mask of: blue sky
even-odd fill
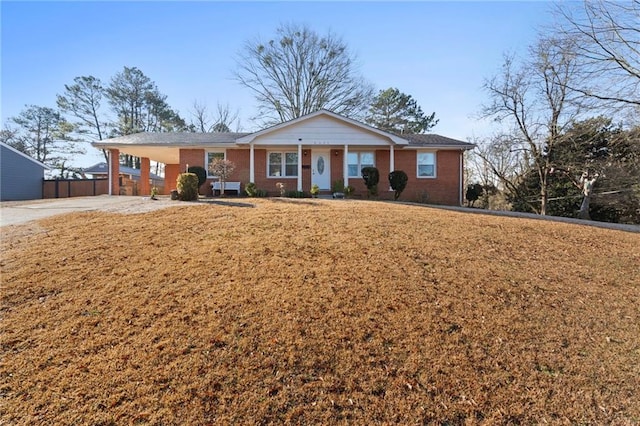
[[[106,82],[125,66],[136,66],[155,82],[171,106],[188,120],[192,103],[196,99],[214,109],[218,102],[239,110],[244,131],[256,130],[250,119],[256,112],[252,93],[231,79],[236,58],[246,40],[270,38],[280,23],[304,23],[321,34],[331,31],[341,37],[358,57],[362,75],[378,89],[395,87],[414,97],[425,112],[435,112],[440,121],[432,132],[463,140],[488,133],[488,124],[475,118],[487,96],[482,89],[483,80],[490,77],[500,68],[503,53],[524,51],[535,40],[537,30],[552,19],[549,2],[209,2],[18,2],[2,1],[0,5],[2,30],[1,85],[1,121],[18,114],[28,104],[55,107],[56,95],[77,76],[92,75]],[[99,155],[78,159],[76,166],[85,166],[100,160]]]

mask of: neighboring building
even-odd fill
[[[108,165],[104,162],[100,162],[90,167],[82,169],[84,173],[91,175],[95,178],[108,178]],[[119,166],[120,176],[132,180],[139,181],[141,176],[141,170],[121,165]],[[152,186],[162,186],[165,178],[149,172],[149,178]]]
[[[42,199],[44,173],[49,167],[8,145],[4,143],[0,142],[0,201],[4,201]]]
[[[118,183],[120,188],[118,192],[112,195],[149,195],[148,190],[144,189],[141,180],[141,170],[121,165],[119,167],[119,176]],[[108,163],[102,162],[83,169],[83,173],[98,179],[104,178],[108,179]],[[164,178],[153,173],[149,173],[148,180],[148,185],[162,189],[164,184]]]
[[[410,178],[401,198],[450,205],[461,205],[463,194],[463,152],[474,148],[473,144],[433,134],[395,135],[325,110],[320,110],[302,117],[253,133],[141,133],[94,142],[92,146],[109,150],[111,159],[110,176],[111,194],[119,194],[118,179],[111,178],[122,173],[117,160],[120,153],[141,157],[141,176],[150,176],[150,159],[165,163],[165,194],[174,189],[177,176],[191,166],[206,167],[213,158],[225,158],[235,163],[236,168],[230,181],[240,181],[243,186],[250,182],[274,195],[279,193],[276,183],[284,183],[288,190],[309,191],[313,183],[328,193],[334,182],[341,180],[354,187],[356,196],[366,194],[366,188],[360,173],[362,167],[375,166],[380,172],[380,198],[392,198],[387,178],[390,171],[403,169]],[[210,184],[200,188],[210,194]],[[141,193],[146,195],[151,188],[143,188]],[[209,176],[208,183],[213,182],[215,177]]]

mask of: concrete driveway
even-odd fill
[[[172,206],[176,204],[167,198],[161,198],[157,200],[152,200],[148,197],[130,196],[115,196],[101,195],[103,196],[77,197],[58,199],[53,199],[22,201],[14,201],[0,202],[0,226],[20,224],[35,220],[76,211],[101,211],[131,213],[139,213]]]

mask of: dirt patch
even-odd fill
[[[464,214],[425,208],[363,201],[287,203],[259,199],[252,208],[218,204],[196,205],[132,215],[98,212],[75,213],[38,222],[36,231],[2,240],[2,317],[0,381],[0,415],[9,424],[132,423],[175,424],[251,423],[356,424],[438,424],[551,423],[632,424],[640,422],[640,270],[640,238],[637,234],[559,223]]]

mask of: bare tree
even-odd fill
[[[600,104],[609,107],[640,107],[640,0],[622,1],[596,0],[586,1],[578,8],[575,3],[563,2],[557,7],[563,20],[558,31],[572,47],[579,65],[579,71],[582,77],[578,84],[571,83],[570,88],[590,98],[598,100]]]
[[[193,118],[191,124],[195,131],[203,133],[220,132],[230,132],[235,122],[236,131],[239,131],[240,126],[239,119],[239,110],[232,111],[229,104],[225,104],[217,103],[216,109],[216,113],[211,112],[206,104],[195,100],[192,105],[192,109],[190,112]]]
[[[236,81],[254,92],[264,124],[272,124],[287,121],[321,109],[326,109],[350,117],[360,117],[369,105],[373,94],[373,89],[356,71],[356,60],[342,40],[330,33],[322,37],[308,27],[290,24],[280,26],[276,31],[276,37],[266,42],[256,40],[247,42],[237,61]]]
[[[191,110],[189,111],[192,117],[191,124],[196,132],[205,133],[211,132],[213,127],[211,115],[206,104],[207,103],[202,103],[195,99],[192,104]]]
[[[552,165],[549,157],[564,127],[572,118],[576,112],[569,97],[570,93],[568,86],[576,71],[575,66],[574,55],[555,39],[543,38],[530,50],[530,60],[517,65],[512,57],[506,57],[500,74],[487,81],[485,85],[492,102],[484,108],[484,115],[508,125],[510,129],[511,150],[521,150],[529,161],[538,178],[540,193],[540,202],[531,205],[532,210],[545,216],[547,208],[549,175]],[[508,181],[502,181],[508,185]]]
[[[222,105],[221,103],[217,103],[216,114],[214,118],[215,123],[213,127],[214,132],[231,132],[231,125],[238,120],[239,112],[238,110],[232,112],[229,104]],[[239,122],[238,125],[239,128]]]

